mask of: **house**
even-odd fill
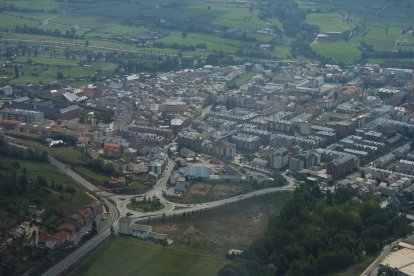
[[[65,242],[70,240],[71,234],[68,232],[64,231],[60,231],[51,238],[51,240],[55,242],[57,245],[61,245]]]
[[[112,176],[111,177],[109,181],[109,184],[114,185],[120,186],[124,186],[126,182],[125,183],[125,178],[124,176],[120,176],[117,178],[116,178]]]
[[[143,239],[147,239],[149,235],[152,231],[152,226],[136,224],[133,224],[130,228],[130,232],[132,236]]]
[[[71,216],[70,216],[68,220],[68,222],[76,226],[77,229],[79,229],[83,227],[84,225],[84,221],[80,215],[79,214],[75,214]]]
[[[30,213],[32,215],[38,215],[40,212],[39,207],[38,209],[37,205],[29,205],[27,208],[28,213]]]
[[[40,234],[38,238],[38,244],[40,247],[44,247],[50,249],[55,249],[57,245],[56,241],[50,236],[46,234]]]
[[[84,224],[89,224],[93,220],[94,216],[92,209],[88,208],[83,208],[83,209],[79,211],[79,214],[82,218],[84,222]]]
[[[93,216],[94,219],[98,214],[100,214],[104,211],[104,207],[102,203],[98,201],[96,201],[94,202],[89,204],[84,207],[87,208],[91,209]]]
[[[166,234],[162,234],[154,232],[150,232],[148,236],[148,239],[152,240],[156,242],[158,242],[162,244],[167,244],[167,236]]]
[[[103,154],[105,158],[116,159],[116,158],[120,158],[122,153],[122,145],[111,143],[105,143],[103,149]]]
[[[65,223],[60,225],[59,225],[57,229],[57,230],[61,232],[62,231],[63,231],[74,234],[75,232],[76,234],[76,226],[73,224],[69,223]]]
[[[0,87],[0,91],[2,91],[3,95],[6,96],[12,96],[12,90],[13,90],[11,86],[7,85],[5,86],[1,88]]]

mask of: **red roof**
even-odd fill
[[[64,130],[63,128],[57,127],[53,127],[52,130],[52,132],[62,133]]]
[[[105,143],[104,146],[104,148],[117,148],[121,147],[121,145],[112,143]]]
[[[4,120],[0,120],[0,123],[13,124],[17,124],[20,122],[16,120],[10,120],[2,119]]]

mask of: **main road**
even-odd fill
[[[128,213],[132,214],[132,218],[136,221],[141,221],[145,220],[149,217],[172,216],[190,212],[215,208],[257,196],[276,192],[291,191],[295,190],[295,184],[293,179],[287,177],[289,185],[281,187],[258,190],[244,194],[220,200],[198,204],[181,204],[170,202],[163,197],[163,193],[167,190],[167,182],[174,168],[175,164],[173,160],[169,159],[167,167],[164,173],[151,190],[140,196],[157,197],[164,204],[165,208],[159,211],[146,213],[136,212],[129,210],[126,205],[132,197],[136,197],[138,195],[121,196],[106,192],[101,190],[74,171],[68,166],[54,158],[49,156],[50,163],[72,178],[77,182],[88,190],[96,193],[100,195],[100,199],[104,202],[109,209],[109,216],[105,223],[96,236],[95,236],[43,274],[45,276],[53,276],[61,274],[80,259],[87,253],[111,235],[110,227],[118,228],[118,221],[120,216],[124,216]],[[178,210],[174,210],[176,206],[181,208]]]
[[[103,241],[110,236],[111,232],[110,228],[115,227],[119,219],[119,214],[117,209],[105,196],[111,195],[107,193],[103,193],[100,198],[105,204],[108,207],[109,211],[108,217],[102,227],[101,226],[98,234],[77,249],[68,256],[52,267],[42,275],[47,276],[53,276],[58,275],[62,273],[67,270],[70,266],[76,262],[81,258],[87,253],[98,245]],[[65,165],[53,157],[49,156],[50,163],[58,168],[66,174],[71,177],[85,188],[90,191],[97,191],[98,188]]]

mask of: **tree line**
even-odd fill
[[[48,162],[48,156],[47,152],[43,151],[44,152],[37,151],[30,148],[21,147],[13,145],[11,145],[3,138],[5,137],[0,137],[0,155],[4,155],[6,156],[18,158],[31,161],[42,162]]]
[[[318,187],[307,184],[296,189],[292,197],[282,209],[279,216],[270,220],[265,237],[254,242],[241,255],[234,258],[232,262],[223,267],[219,272],[219,276],[230,275],[325,275],[335,273],[363,260],[366,255],[376,255],[384,245],[397,238],[406,235],[411,230],[404,218],[400,217],[396,211],[390,208],[381,209],[376,199],[368,197],[361,200],[352,198],[345,190],[323,196]]]

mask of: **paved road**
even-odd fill
[[[173,170],[175,164],[173,160],[169,160],[167,168],[163,175],[154,186],[152,190],[148,191],[144,196],[157,197],[166,206],[163,210],[145,213],[134,212],[126,208],[126,204],[129,202],[130,198],[138,195],[123,196],[116,195],[100,190],[94,185],[72,170],[67,166],[49,155],[50,163],[55,166],[90,191],[94,191],[101,195],[101,200],[105,202],[109,209],[109,215],[101,231],[94,237],[64,259],[44,273],[45,276],[58,275],[65,271],[87,253],[98,245],[103,241],[110,236],[110,228],[112,225],[117,232],[119,217],[127,214],[125,213],[133,213],[132,217],[137,221],[144,221],[149,217],[172,216],[190,212],[215,208],[239,201],[258,196],[271,193],[287,191],[294,191],[295,187],[294,179],[287,177],[289,184],[288,186],[253,191],[245,194],[211,202],[196,204],[181,204],[170,202],[163,197],[163,193],[167,188],[167,182]],[[174,211],[175,206],[186,207],[179,210]],[[115,202],[116,208],[112,202]],[[108,200],[110,197],[111,201]]]
[[[47,276],[53,276],[58,275],[67,270],[70,266],[76,262],[87,253],[98,245],[103,241],[110,236],[110,228],[112,225],[115,229],[118,223],[119,215],[118,211],[114,205],[107,199],[103,196],[111,195],[107,193],[103,193],[101,199],[106,205],[109,209],[108,217],[104,223],[100,228],[100,232],[72,253],[57,264],[51,268],[42,275]],[[49,157],[50,163],[58,168],[66,174],[71,177],[87,189],[91,191],[96,191],[98,190],[96,186],[86,180],[61,162],[50,156]]]

